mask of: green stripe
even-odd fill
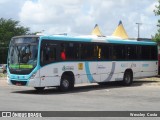
[[[9,65],[10,68],[17,69],[21,68],[22,69],[32,69],[33,67],[33,65],[27,64],[19,64],[21,65],[17,64],[13,64]]]

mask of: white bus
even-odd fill
[[[45,36],[22,36],[12,37],[9,48],[7,69],[8,75],[8,84],[20,86],[29,86],[33,87],[37,90],[42,90],[46,87],[58,87],[62,91],[67,91],[73,88],[75,84],[86,83],[94,83],[103,84],[107,82],[114,81],[121,81],[126,86],[131,85],[134,78],[138,78],[156,76],[158,73],[158,67],[157,44],[154,42],[150,42],[131,40],[127,40],[117,39],[106,37],[91,37],[87,36],[79,37],[73,37],[61,35]]]

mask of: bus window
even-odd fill
[[[104,45],[106,44],[102,45],[98,45],[97,47],[98,57],[99,60],[109,60],[110,59],[109,55],[110,57],[110,49],[109,45]]]
[[[133,45],[127,45],[126,48],[126,56],[128,60],[137,60],[137,46]]]
[[[42,43],[41,50],[41,64],[42,66],[48,64],[53,63],[56,59],[57,61],[56,48],[56,44],[51,44],[50,42],[46,41],[44,42],[46,43]]]
[[[125,45],[113,45],[112,52],[112,59],[115,60],[125,60]]]
[[[62,49],[61,54],[61,58],[62,60],[66,60],[66,56],[65,49]]]
[[[65,42],[61,44],[61,59],[64,60],[75,60],[79,59],[79,45],[76,43],[71,43],[73,42],[65,43]]]
[[[157,46],[151,46],[151,60],[157,60],[158,56],[158,53]]]
[[[81,49],[80,47],[81,55],[81,59],[84,60],[95,60],[97,58],[97,54],[96,47],[94,44],[90,44],[84,43],[86,44],[81,44]]]
[[[150,50],[150,46],[141,46],[141,52],[142,50],[141,55],[141,59],[144,60],[150,60],[150,53],[151,55]]]

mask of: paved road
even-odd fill
[[[134,82],[132,86],[130,87],[125,87],[121,86],[116,83],[109,83],[108,85],[104,86],[100,86],[96,84],[89,85],[77,86],[75,87],[74,91],[66,93],[62,93],[58,91],[58,90],[54,88],[50,88],[46,89],[43,93],[38,93],[32,88],[24,87],[10,86],[6,85],[5,80],[0,80],[0,111],[156,111],[160,110],[160,79],[156,78],[150,78],[150,79],[138,81]]]

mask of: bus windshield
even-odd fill
[[[20,72],[25,71],[28,73],[30,71],[34,69],[37,64],[38,47],[38,38],[36,37],[20,37],[22,38],[17,37],[19,38],[14,38],[11,40],[9,52],[8,59],[8,64],[9,68],[12,72],[17,70]],[[23,73],[24,75],[24,72]]]

